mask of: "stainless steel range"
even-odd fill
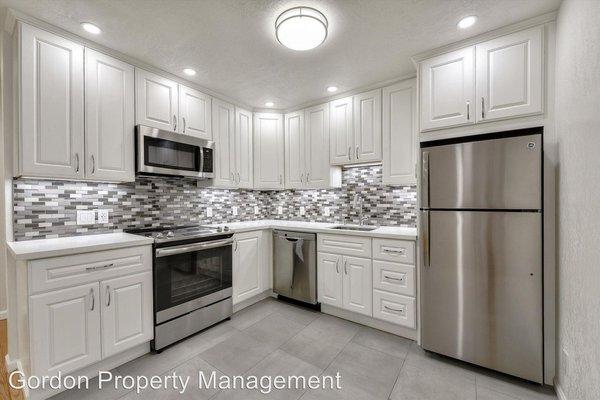
[[[165,347],[232,316],[232,253],[233,235],[228,228],[216,228],[201,226],[178,226],[126,230],[126,232],[154,238],[153,276],[154,280],[154,308],[155,320],[154,339],[152,343],[153,350],[159,351]]]

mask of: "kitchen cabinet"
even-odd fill
[[[381,114],[381,100],[382,92],[380,88],[353,96],[354,144],[354,162],[376,162],[382,160],[382,145]]]
[[[265,250],[262,245],[262,230],[236,234],[234,239],[232,275],[233,283],[232,281],[233,292],[232,299],[234,305],[248,299],[260,294],[264,289],[264,280],[265,266],[263,254]]]
[[[215,145],[214,158],[214,170],[215,176],[212,183],[216,186],[225,187],[234,187],[236,182],[235,159],[235,145],[234,141],[235,125],[235,107],[231,104],[215,98],[212,103],[212,113],[213,133]]]
[[[318,268],[318,293],[319,301],[324,304],[327,304],[341,308],[343,306],[342,291],[342,274],[340,270],[343,256],[334,254],[322,253],[318,253],[318,258],[317,262]]]
[[[272,113],[255,113],[253,119],[254,137],[254,141],[253,145],[254,149],[254,189],[284,189],[284,119],[282,114]]]
[[[31,375],[38,376],[51,376],[59,372],[68,373],[92,364],[101,359],[101,348],[100,303],[99,284],[96,282],[37,295],[30,297],[31,328]]]
[[[285,136],[285,178],[286,188],[293,189],[298,189],[303,188],[305,176],[305,145],[304,122],[304,111],[303,110],[285,114],[284,118],[285,128],[284,126]]]
[[[234,142],[235,152],[235,168],[237,176],[237,187],[249,189],[253,188],[253,129],[252,112],[235,107],[235,138]]]
[[[341,98],[330,102],[330,161],[332,165],[344,165],[352,162],[353,158],[353,154],[352,150],[354,141],[353,127],[353,102],[352,97]]]
[[[179,124],[178,118],[179,114],[179,109],[178,84],[171,80],[150,72],[137,68],[135,69],[136,111],[136,124],[140,124],[153,127],[164,130],[177,132]]]
[[[476,116],[478,122],[489,121],[541,113],[543,101],[543,27],[537,27],[504,36],[476,45],[476,75],[477,79],[476,88],[477,95]]]
[[[93,50],[85,48],[85,55],[85,167],[85,176],[91,179],[115,181],[135,181],[134,158],[134,68],[128,64]]]
[[[383,177],[383,183],[389,185],[416,185],[417,148],[418,150],[416,111],[416,79],[411,79],[383,88],[383,107],[382,111],[383,117],[382,129],[383,133],[383,161],[382,165]]]
[[[443,54],[421,62],[419,69],[420,85],[420,122],[422,131],[475,123],[475,48],[471,46],[466,48]]]
[[[68,179],[84,179],[84,47],[78,44],[53,34],[19,22],[19,83],[19,121],[17,176],[42,177]]]
[[[375,289],[373,292],[373,316],[376,318],[412,329],[416,329],[416,298],[405,296]]]
[[[150,341],[153,337],[153,302],[152,271],[108,280],[100,282],[101,307],[102,333],[102,357],[106,358],[139,344]]]
[[[197,90],[187,87],[183,85],[179,85],[178,89],[179,95],[179,115],[181,120],[180,125],[180,132],[184,134],[208,140],[212,140],[212,130],[211,119],[212,115],[211,102],[211,97]]]

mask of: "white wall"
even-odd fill
[[[558,380],[559,388],[568,400],[600,399],[600,0],[564,0],[559,11],[557,28],[556,113],[556,129],[558,137],[559,165],[558,183],[559,193],[558,258],[559,262],[558,283],[559,302],[558,351]]]

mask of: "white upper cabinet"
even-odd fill
[[[475,123],[475,61],[474,56],[475,48],[472,46],[438,56],[421,62],[419,71],[420,81],[420,103],[421,131]]]
[[[177,131],[179,126],[179,113],[178,106],[179,102],[178,93],[178,84],[173,81],[144,70],[137,68],[135,69],[136,83],[136,123],[157,128],[170,131]]]
[[[285,178],[286,188],[293,189],[299,189],[304,187],[305,183],[305,148],[304,113],[302,110],[287,114],[286,113],[284,118],[285,124]]]
[[[194,89],[179,84],[179,114],[181,120],[179,124],[179,132],[204,139],[208,140],[212,140],[211,122],[211,97]]]
[[[477,103],[477,121],[487,121],[541,113],[543,108],[543,28],[540,26],[501,37],[476,45]]]
[[[119,181],[134,181],[135,177],[134,170],[134,68],[130,65],[90,49],[85,48],[85,108],[86,176],[92,179]]]
[[[19,40],[20,54],[19,73],[20,101],[17,175],[28,176],[77,179],[84,177],[84,47],[58,36],[24,24],[20,24]]]
[[[214,98],[212,104],[213,133],[215,145],[214,149],[214,161],[215,175],[213,182],[215,186],[230,187],[235,186],[236,179],[235,162],[235,145],[234,141],[235,123],[235,109],[233,105]]]
[[[253,188],[253,127],[252,114],[250,111],[235,107],[235,138],[234,142],[235,150],[235,162],[237,187],[242,188]]]
[[[332,165],[341,165],[351,163],[353,158],[353,151],[352,151],[354,139],[353,130],[353,102],[352,97],[341,98],[330,102],[330,161]]]
[[[254,113],[254,156],[254,187],[257,189],[284,189],[284,119],[282,114],[270,113]]]
[[[411,79],[383,88],[383,183],[391,185],[416,185],[417,139],[416,116],[416,79]]]
[[[330,118],[329,105],[326,103],[309,108],[304,110],[305,120],[304,150],[305,154],[304,162],[305,168],[304,183],[306,188],[317,189],[335,187],[341,187],[341,167],[331,166],[329,157],[330,135]]]
[[[382,160],[382,141],[381,118],[381,97],[382,93],[381,89],[377,89],[359,94],[353,97],[354,107],[354,162],[370,162]]]

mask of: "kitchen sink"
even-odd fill
[[[376,229],[378,228],[374,226],[370,226],[350,225],[339,225],[331,228],[331,229],[342,230],[364,231],[371,231]]]

